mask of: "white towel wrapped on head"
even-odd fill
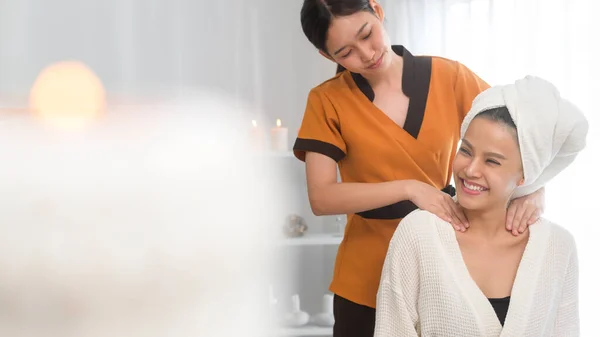
[[[471,122],[479,113],[497,107],[506,106],[516,126],[523,165],[524,175],[524,184],[515,191],[513,198],[524,196],[536,191],[564,169],[573,161],[581,150],[585,147],[588,130],[588,123],[582,112],[572,103],[561,97],[556,87],[546,80],[533,76],[527,76],[511,84],[494,86],[483,92],[476,97],[469,112],[462,123],[461,130],[461,138],[464,136]]]

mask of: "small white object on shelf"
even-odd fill
[[[298,294],[292,295],[292,311],[284,316],[284,325],[288,327],[300,327],[308,324],[310,319],[310,315],[306,312],[302,311],[300,305],[300,299]]]
[[[281,240],[280,245],[293,246],[298,246],[321,245],[338,245],[342,242],[343,237],[341,233],[307,233],[301,237],[289,238],[285,238]]]
[[[269,287],[269,314],[270,322],[276,324],[280,322],[279,302],[277,298],[275,297],[273,287],[271,284]]]
[[[289,151],[288,144],[288,128],[281,126],[281,120],[277,119],[276,123],[276,127],[271,129],[271,150],[279,152],[285,152]]]
[[[333,327],[335,321],[333,313],[333,295],[329,294],[325,294],[323,297],[322,308],[322,312],[314,316],[314,323],[319,326]]]
[[[274,295],[273,287],[271,284],[269,287],[269,304],[272,308],[276,306],[278,302],[277,298]]]

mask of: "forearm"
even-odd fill
[[[327,215],[357,213],[389,205],[404,200],[411,200],[410,186],[415,182],[411,180],[397,180],[393,181],[380,183],[334,183],[316,187],[309,187],[309,196],[311,207],[315,215]]]

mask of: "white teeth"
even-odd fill
[[[475,191],[482,191],[483,189],[482,187],[468,184],[466,181],[463,181],[465,187],[467,187],[467,189]]]

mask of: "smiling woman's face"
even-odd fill
[[[523,172],[521,156],[515,128],[504,123],[484,116],[477,116],[470,124],[454,161],[453,168],[454,179],[457,185],[457,199],[462,207],[469,210],[483,211],[499,207],[506,207],[514,191],[523,182]]]

